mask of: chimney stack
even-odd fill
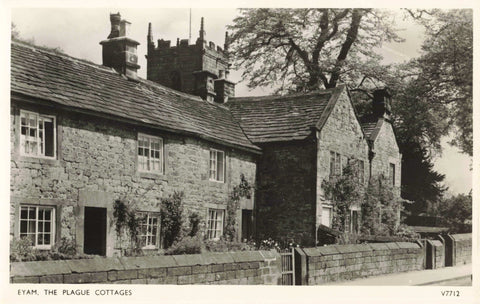
[[[136,63],[138,62],[137,51],[138,42],[128,37],[129,34],[130,22],[121,19],[120,13],[115,14],[110,14],[111,31],[107,39],[100,42],[103,48],[102,53],[103,61],[102,65],[113,68],[118,72],[131,78],[137,78],[137,70],[141,67]]]
[[[373,92],[373,114],[374,114],[376,118],[384,118],[388,120],[390,120],[391,110],[391,97],[392,97],[388,89],[386,88],[380,88],[382,89],[378,89]]]

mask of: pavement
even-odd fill
[[[422,285],[443,286],[449,285],[454,286],[471,286],[472,268],[472,264],[467,264],[458,266],[441,268],[437,269],[406,272],[378,276],[341,282],[333,282],[328,285],[351,286],[418,286]]]

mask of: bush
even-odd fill
[[[33,247],[30,239],[26,238],[19,239],[12,239],[10,246],[10,262],[36,261],[57,260],[80,259],[87,259],[95,257],[94,255],[79,254],[77,251],[77,247],[75,241],[64,238],[50,250],[38,250]]]
[[[419,234],[415,232],[413,228],[404,224],[401,224],[398,228],[395,234],[396,236],[413,239],[419,239],[420,237],[420,235]]]
[[[189,216],[190,230],[188,236],[192,237],[194,236],[198,233],[201,220],[201,218],[199,214],[195,212]]]
[[[161,225],[163,232],[164,247],[166,248],[171,247],[173,243],[177,241],[181,235],[182,224],[182,220],[183,206],[182,208],[183,192],[174,192],[174,194],[162,199],[161,216]]]
[[[202,252],[203,244],[203,243],[200,237],[198,236],[190,237],[192,236],[187,236],[182,239],[173,243],[172,246],[165,251],[165,255],[169,255],[192,254],[197,254]]]
[[[251,244],[234,241],[229,241],[222,237],[218,240],[207,240],[205,243],[205,247],[207,251],[212,252],[221,252],[240,251],[244,251],[255,250],[254,246],[251,245]]]

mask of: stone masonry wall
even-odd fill
[[[118,258],[96,258],[92,259],[28,262],[11,263],[10,278],[10,283],[50,283],[65,284],[88,283],[117,284],[220,284],[225,285],[229,284],[244,285],[279,285],[281,281],[281,274],[280,255],[274,251],[253,251],[249,252],[210,253],[191,255],[165,256],[126,257]]]
[[[111,255],[118,246],[113,224],[113,204],[116,199],[125,197],[135,201],[137,211],[160,212],[160,199],[179,191],[184,191],[184,212],[185,218],[193,212],[199,213],[202,219],[206,220],[209,208],[226,209],[226,203],[230,192],[240,181],[240,175],[244,174],[250,184],[255,185],[256,164],[253,155],[197,139],[133,126],[71,113],[47,111],[48,114],[56,115],[57,123],[57,159],[47,159],[19,156],[19,108],[38,111],[38,109],[16,104],[11,111],[11,194],[10,231],[11,236],[18,236],[19,204],[50,205],[56,206],[56,241],[63,237],[76,240],[79,246],[83,246],[83,206],[107,208],[107,255]],[[164,142],[165,174],[141,173],[137,170],[137,132],[163,137]],[[226,155],[226,179],[224,183],[209,180],[209,148],[224,150]],[[237,225],[242,221],[237,219]]]
[[[384,120],[382,126],[374,143],[374,149],[375,155],[372,161],[371,167],[372,173],[371,172],[372,177],[378,176],[381,174],[388,178],[389,176],[389,167],[391,163],[395,165],[395,188],[399,197],[400,193],[401,179],[401,157],[391,123]]]
[[[311,138],[304,141],[289,143],[272,143],[263,145],[263,153],[258,163],[258,174],[256,219],[257,237],[261,240],[270,238],[281,241],[292,241],[307,246],[314,245],[315,239],[315,205],[315,143]]]
[[[306,257],[306,266],[301,276],[303,281],[302,284],[313,285],[319,285],[331,282],[348,280],[377,275],[423,269],[424,253],[423,248],[416,243],[400,242],[394,243],[380,243],[349,245],[339,245],[300,249]]]
[[[461,265],[465,264],[472,263],[472,235],[473,234],[470,233],[466,234],[455,234],[451,235],[455,242],[455,255],[454,253],[455,259],[455,265]]]
[[[341,155],[342,166],[347,163],[348,159],[361,160],[364,162],[364,171],[365,183],[368,183],[368,146],[367,142],[364,138],[361,127],[356,117],[347,92],[344,90],[339,97],[335,106],[318,136],[317,159],[316,204],[316,222],[317,226],[321,223],[322,211],[322,206],[329,206],[330,202],[325,198],[322,186],[322,182],[329,179],[330,171],[330,153],[335,152]]]

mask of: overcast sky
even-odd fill
[[[168,9],[154,8],[83,8],[41,9],[23,8],[11,10],[11,17],[23,39],[34,39],[35,44],[50,47],[59,47],[67,54],[74,57],[85,59],[100,64],[102,51],[100,41],[106,39],[110,31],[109,13],[120,12],[123,18],[131,22],[130,37],[140,42],[138,50],[140,68],[139,73],[141,77],[146,78],[146,39],[148,23],[152,23],[154,42],[158,39],[171,40],[173,46],[177,38],[186,39],[189,35],[189,8]],[[442,156],[435,160],[435,169],[441,173],[446,174],[446,183],[452,193],[464,193],[469,192],[472,186],[470,166],[471,162],[470,158],[459,153],[457,149],[444,144]],[[396,10],[396,17],[397,27],[401,29],[400,34],[405,39],[405,43],[397,43],[385,45],[379,52],[384,56],[384,63],[402,62],[418,55],[423,37],[422,28],[408,21],[403,20],[402,14]],[[191,37],[193,43],[198,36],[201,16],[205,18],[206,39],[223,47],[226,25],[231,23],[237,12],[234,8],[212,9],[193,8],[191,18]],[[250,92],[242,82],[236,85],[236,96],[257,95],[269,94],[271,89],[256,89]],[[241,71],[231,72],[231,80],[236,82],[240,81]]]

